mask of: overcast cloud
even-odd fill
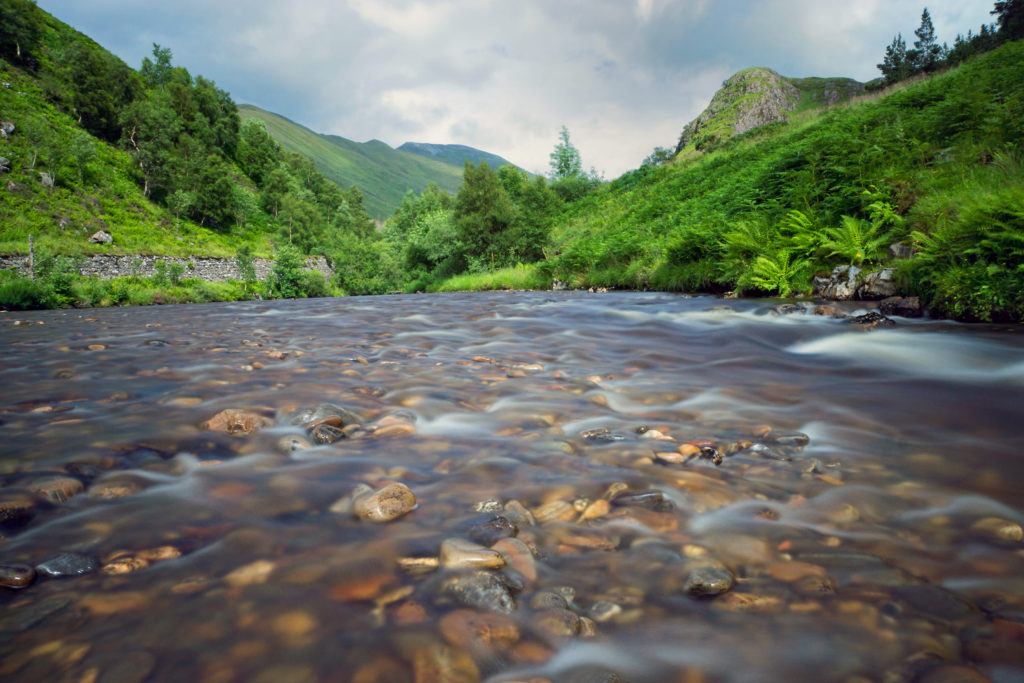
[[[38,0],[39,6],[98,41],[136,69],[156,42],[173,50],[175,63],[212,79],[239,103],[252,103],[319,131],[361,141],[377,138],[395,147],[407,141],[465,144],[498,154],[533,172],[545,173],[560,127],[566,124],[587,168],[594,167],[610,178],[637,166],[655,146],[673,146],[684,125],[702,111],[724,79],[742,68],[765,65],[787,76],[847,76],[862,80],[874,78],[885,47],[898,31],[911,43],[923,9],[920,0],[267,0]],[[928,4],[941,43],[989,21],[993,2],[980,0],[934,0]]]

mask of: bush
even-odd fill
[[[313,270],[306,270],[301,272],[300,285],[304,296],[313,298],[327,297],[332,295],[327,281],[323,273]]]
[[[287,243],[276,251],[273,267],[269,277],[268,285],[271,292],[276,296],[282,298],[298,298],[303,295],[302,268],[302,257],[298,249]]]

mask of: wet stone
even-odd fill
[[[507,651],[520,640],[520,630],[515,620],[510,617],[492,612],[481,612],[465,609],[457,609],[443,616],[439,623],[439,628],[445,640],[457,647],[474,650],[480,647],[500,651]]]
[[[74,496],[84,491],[84,484],[79,480],[71,477],[58,476],[45,478],[34,481],[28,486],[29,490],[52,503],[59,504],[64,503]]]
[[[535,628],[549,636],[559,638],[576,636],[580,633],[581,623],[580,617],[576,613],[564,608],[552,608],[542,610],[533,615],[531,623]]]
[[[345,432],[339,427],[327,424],[319,424],[309,429],[309,436],[315,444],[322,445],[327,445],[335,442],[345,437]]]
[[[731,572],[726,569],[718,567],[698,567],[690,570],[684,583],[683,590],[688,594],[694,597],[702,597],[719,595],[731,589],[735,582],[735,578]]]
[[[416,498],[412,491],[402,483],[396,483],[387,486],[377,491],[364,494],[353,500],[353,513],[359,518],[374,522],[385,522],[393,520],[411,511],[416,506]]]
[[[218,413],[199,426],[204,430],[222,432],[234,436],[241,436],[248,435],[272,424],[269,418],[254,412],[236,409],[227,409]]]
[[[36,565],[36,570],[40,575],[55,578],[79,576],[91,573],[98,569],[99,565],[95,558],[83,554],[73,553],[59,553],[48,558]]]
[[[528,546],[517,538],[506,538],[500,540],[492,546],[492,549],[498,551],[504,559],[507,566],[519,572],[527,582],[535,581],[537,577],[536,561]]]
[[[617,506],[634,506],[648,509],[659,512],[669,512],[675,509],[675,504],[669,499],[665,495],[662,491],[656,490],[650,490],[632,493],[626,493],[618,496],[613,499],[612,503]]]
[[[495,516],[489,520],[480,524],[474,526],[467,531],[467,535],[474,541],[485,546],[490,546],[503,538],[514,537],[518,534],[518,526],[505,516]]]
[[[623,611],[620,605],[610,602],[602,601],[591,606],[589,613],[592,619],[599,623],[607,622],[613,619]]]
[[[484,571],[458,574],[446,577],[442,584],[439,598],[443,600],[450,600],[468,607],[483,609],[503,613],[511,613],[515,607],[515,602],[509,588],[502,579],[496,574]]]
[[[503,567],[505,562],[502,556],[498,551],[490,549],[460,538],[452,538],[442,542],[440,549],[440,564],[446,568],[486,568],[491,569]]]
[[[529,603],[531,609],[538,610],[553,608],[565,609],[569,606],[565,598],[557,593],[549,591],[540,591],[531,596]]]
[[[36,576],[36,572],[32,567],[24,565],[0,565],[0,586],[11,588],[23,588],[31,584],[34,580]]]
[[[306,450],[313,447],[313,443],[305,437],[295,436],[285,436],[277,440],[277,446],[280,451],[286,454],[292,453],[297,451]]]

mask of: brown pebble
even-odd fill
[[[307,635],[314,631],[318,625],[316,618],[308,612],[301,610],[293,610],[279,615],[273,619],[271,626],[275,633],[286,638],[296,639]]]
[[[2,565],[0,568],[0,586],[12,588],[23,588],[31,584],[34,580],[36,576],[36,572],[32,567],[24,565]]]
[[[131,556],[120,557],[111,561],[102,568],[103,573],[113,575],[125,574],[137,571],[145,568],[149,566],[149,562],[139,557]]]
[[[452,538],[442,541],[440,548],[440,563],[443,568],[476,568],[495,569],[505,566],[505,561],[500,552],[460,538]]]
[[[522,541],[517,538],[504,538],[492,545],[492,549],[500,553],[506,564],[520,573],[526,580],[531,582],[537,580],[537,572],[536,561],[528,546]]]
[[[136,557],[151,563],[164,561],[177,558],[182,555],[181,551],[176,547],[167,545],[143,550],[136,553]]]
[[[238,587],[265,583],[275,568],[275,564],[268,560],[258,560],[247,565],[237,568],[225,576],[225,579],[230,585]]]
[[[393,520],[411,511],[416,506],[416,498],[412,491],[405,485],[401,483],[394,483],[374,492],[357,497],[353,502],[353,512],[357,517],[374,522],[385,522]]]
[[[268,418],[256,413],[237,409],[225,409],[200,425],[200,429],[223,432],[234,436],[248,435],[270,425],[272,421]]]
[[[516,621],[508,616],[491,612],[481,612],[465,609],[457,609],[441,618],[438,626],[445,639],[454,646],[471,650],[482,646],[492,650],[506,651],[517,643],[521,635]]]
[[[92,594],[83,597],[79,602],[80,606],[97,615],[108,615],[120,612],[144,609],[149,603],[149,597],[144,593],[136,591],[124,591],[126,592]]]
[[[533,626],[544,633],[557,638],[577,636],[580,631],[580,617],[570,610],[559,608],[549,608],[536,613],[531,620]]]
[[[64,503],[74,496],[84,491],[84,484],[79,480],[72,477],[57,476],[44,478],[34,481],[28,486],[29,490],[53,503]]]

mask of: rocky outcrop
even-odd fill
[[[833,105],[865,92],[864,84],[848,78],[814,78],[790,79],[766,68],[753,68],[739,72],[726,80],[707,108],[684,128],[675,150],[676,154],[687,148],[700,150],[717,141],[769,124],[786,120],[788,113],[802,107],[821,107]]]
[[[771,123],[784,120],[787,112],[794,110],[801,101],[801,92],[786,79],[770,69],[762,68],[753,68],[740,72],[729,78],[715,95],[707,109],[684,128],[676,148],[676,154],[691,144],[697,149],[702,149],[706,144]]]
[[[828,277],[815,277],[813,283],[813,294],[831,300],[843,301],[850,300],[880,300],[894,298],[898,293],[894,268],[885,268],[865,273],[855,265],[837,266]]]
[[[169,264],[179,264],[185,267],[183,277],[214,281],[238,280],[242,278],[234,259],[194,257],[190,259],[173,257],[122,255],[95,255],[84,257],[80,269],[80,274],[84,276],[93,276],[106,279],[136,275],[145,277],[152,276],[156,271],[156,262],[163,261]],[[14,269],[24,275],[28,275],[29,261],[28,256],[0,256],[0,269]],[[315,257],[306,260],[306,268],[320,272],[329,279],[334,275],[334,271],[323,257]],[[272,261],[265,259],[253,259],[257,279],[265,279],[271,271],[273,265]]]

